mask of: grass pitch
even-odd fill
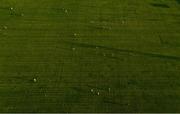
[[[180,112],[180,17],[180,0],[84,0],[0,0],[0,112]]]

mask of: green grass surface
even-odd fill
[[[180,1],[176,0],[0,0],[0,112],[180,112]]]

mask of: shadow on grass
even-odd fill
[[[86,48],[95,48],[97,47],[101,49],[110,50],[114,52],[115,54],[116,52],[119,53],[119,52],[124,53],[138,55],[151,57],[156,58],[164,59],[169,60],[173,60],[180,61],[180,57],[178,56],[168,55],[164,55],[156,53],[143,52],[134,50],[122,49],[115,48],[103,46],[94,45],[92,44],[82,43],[74,42],[64,41],[64,43],[65,43],[79,47]]]
[[[151,6],[155,7],[166,8],[170,8],[168,5],[164,4],[155,3],[151,3],[150,2]],[[178,0],[178,1],[179,1],[180,0]]]
[[[176,0],[178,4],[180,4],[180,0]]]

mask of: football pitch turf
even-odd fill
[[[0,0],[0,112],[180,112],[180,0]]]

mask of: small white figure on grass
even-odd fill
[[[3,26],[4,29],[7,29],[7,26]]]
[[[65,9],[65,13],[68,13],[68,11],[69,10]]]
[[[22,18],[24,15],[22,12],[21,14]]]
[[[109,93],[111,90],[111,88],[108,88]]]
[[[74,33],[75,38],[77,36],[79,35],[76,33]]]
[[[91,92],[94,92],[93,88],[92,90],[91,88]]]
[[[10,10],[13,10],[15,8],[11,7]]]
[[[74,51],[77,49],[73,48],[71,49]]]
[[[98,97],[100,94],[100,92],[97,92]]]
[[[34,77],[33,82],[36,83],[37,81],[36,77],[35,79]]]

